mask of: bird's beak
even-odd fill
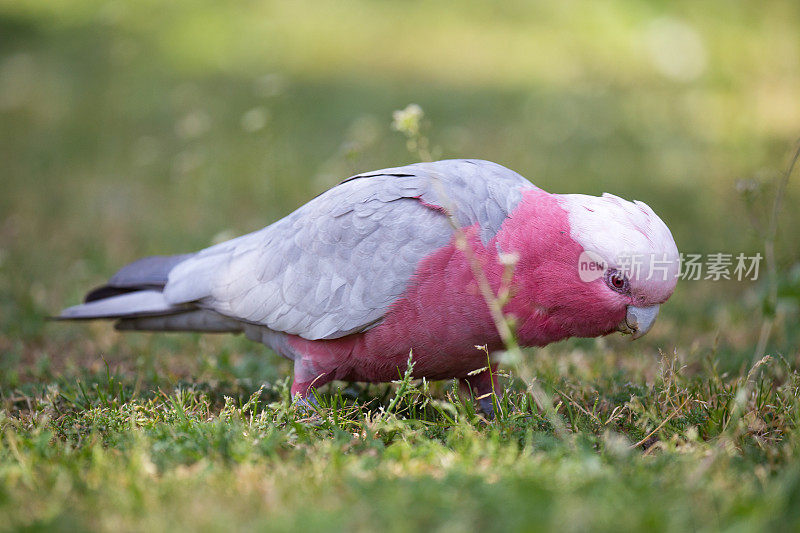
[[[643,336],[650,330],[656,319],[659,312],[659,305],[655,305],[647,307],[639,307],[628,305],[625,321],[624,319],[617,328],[624,333],[630,333],[633,339],[637,339]]]

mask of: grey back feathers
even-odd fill
[[[534,186],[525,178],[495,163],[477,160],[450,160],[386,169],[354,176],[308,202],[290,215],[261,230],[209,248],[192,255],[169,258],[148,258],[123,268],[108,283],[115,288],[162,286],[165,305],[176,313],[187,314],[186,306],[206,312],[153,323],[147,328],[137,328],[134,320],[120,326],[138,329],[195,329],[210,331],[238,331],[248,324],[312,339],[332,339],[368,329],[380,321],[394,302],[405,292],[420,261],[452,240],[452,229],[444,210],[451,213],[460,226],[478,225],[482,242],[488,242],[520,201],[523,190]],[[141,326],[148,324],[144,318],[136,318]]]

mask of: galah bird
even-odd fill
[[[83,304],[64,309],[59,319],[113,319],[118,330],[227,332],[242,333],[294,362],[293,396],[304,402],[313,390],[333,380],[380,382],[396,380],[413,353],[413,377],[434,380],[461,378],[489,412],[494,372],[472,372],[487,366],[486,351],[502,350],[503,343],[475,275],[478,270],[496,295],[508,273],[508,257],[516,257],[503,314],[514,317],[518,342],[525,346],[541,346],[570,337],[596,337],[623,330],[638,339],[651,328],[661,305],[671,296],[676,284],[679,264],[677,247],[667,226],[646,204],[609,195],[550,194],[504,166],[481,160],[446,160],[378,170],[350,177],[282,219],[257,231],[191,254],[145,257],[122,268],[104,285],[88,293]],[[597,273],[589,276],[581,270],[587,257]]]

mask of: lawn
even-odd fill
[[[800,4],[776,0],[755,4],[721,1],[505,2],[252,1],[243,3],[64,0],[0,1],[0,529],[19,530],[496,530],[790,530],[800,526],[800,218],[800,175],[790,176],[779,212],[773,203],[800,133]],[[776,222],[774,277],[763,262],[758,280],[682,280],[650,334],[634,343],[619,336],[564,341],[544,348],[498,354],[505,375],[496,420],[486,420],[452,382],[427,383],[402,378],[390,385],[335,383],[322,389],[317,412],[298,410],[289,399],[290,363],[239,336],[119,334],[108,323],[66,324],[46,320],[126,263],[144,255],[192,251],[269,224],[352,173],[416,161],[419,156],[391,126],[393,112],[411,103],[424,109],[423,130],[434,158],[475,157],[501,162],[551,192],[611,193],[645,201],[666,221],[682,253],[767,254],[771,216]],[[765,323],[772,325],[762,351],[758,346]]]

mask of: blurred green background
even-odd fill
[[[551,192],[611,193],[648,202],[670,227],[682,252],[763,252],[763,231],[776,177],[786,168],[794,141],[800,136],[800,3],[789,1],[565,1],[555,2],[311,1],[275,2],[0,0],[0,382],[13,387],[39,371],[67,372],[70,368],[102,364],[100,356],[157,374],[197,376],[212,367],[247,364],[240,373],[263,379],[283,374],[289,367],[260,347],[234,338],[133,335],[120,339],[109,326],[49,324],[44,317],[78,301],[86,289],[100,283],[122,265],[143,255],[191,251],[271,223],[351,173],[413,162],[402,136],[390,128],[392,111],[413,102],[423,107],[435,156],[485,158],[510,167]],[[652,354],[677,349],[689,358],[712,351],[723,365],[737,368],[750,358],[758,335],[763,288],[759,283],[682,282],[653,332],[634,347],[616,338],[607,340],[613,350]],[[778,253],[781,281],[792,286],[792,267],[800,255],[798,198],[800,178],[791,181],[780,223]],[[783,299],[771,347],[796,360],[797,301]],[[571,341],[568,350],[609,347],[602,341]]]

